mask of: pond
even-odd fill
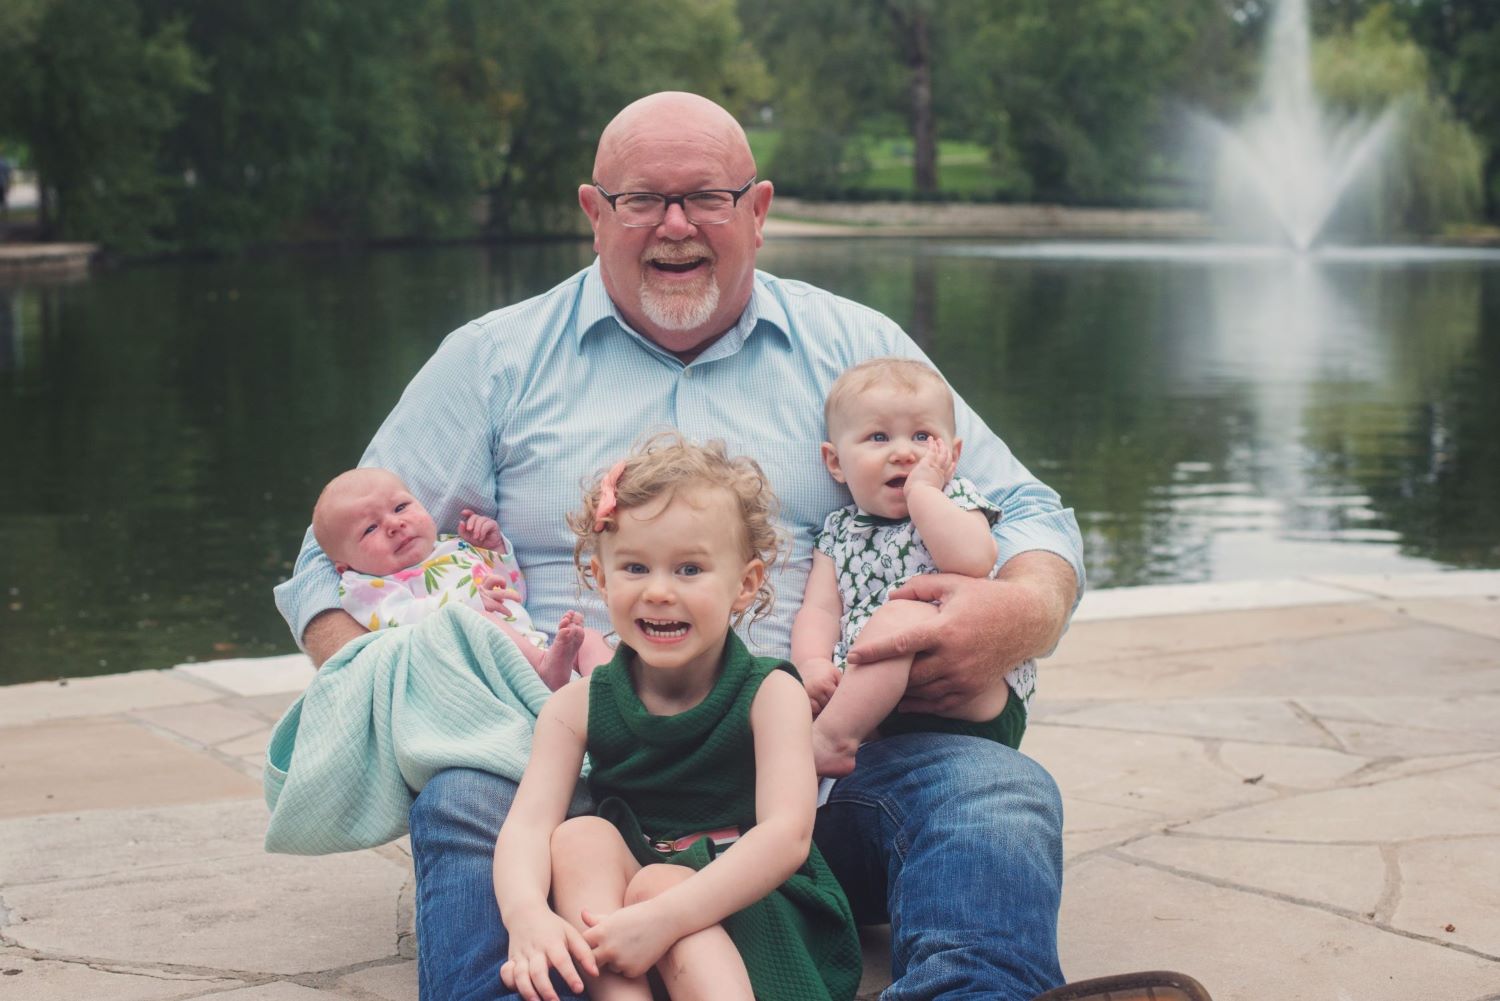
[[[1500,565],[1500,255],[1468,254],[1290,256],[1221,250],[914,241],[780,239],[761,252],[765,269],[818,284],[882,310],[911,330],[970,403],[1079,514],[1093,587]],[[406,382],[451,327],[551,286],[591,260],[587,244],[567,242],[503,247],[460,246],[347,254],[290,253],[231,262],[169,262],[101,272],[77,284],[0,287],[0,683],[171,666],[187,660],[286,653],[295,648],[271,602],[271,587],[288,573],[319,486],[354,461]]]

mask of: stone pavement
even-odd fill
[[[1046,662],[1025,749],[1056,775],[1066,804],[1066,880],[1060,930],[1064,970],[1076,979],[1133,969],[1176,968],[1196,976],[1219,1001],[1472,1001],[1500,998],[1500,607],[1500,573],[1449,573],[1130,589],[1091,593],[1057,655]],[[266,818],[258,777],[268,729],[311,674],[303,657],[176,666],[172,670],[0,688],[0,998],[270,1001],[416,998],[411,869],[407,844],[321,859],[265,855],[260,847]]]

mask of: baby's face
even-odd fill
[[[424,560],[431,554],[437,542],[437,529],[431,516],[395,475],[372,470],[368,476],[362,476],[339,488],[334,496],[324,498],[328,538],[319,540],[338,570],[353,569],[361,573],[379,576],[391,574]]]
[[[825,462],[833,479],[846,484],[860,510],[885,518],[907,518],[909,511],[903,487],[909,474],[937,436],[954,445],[953,400],[944,385],[924,382],[915,390],[877,383],[843,405],[834,416],[830,429],[831,440],[822,447]]]

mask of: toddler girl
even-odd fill
[[[921,729],[980,735],[1017,747],[1025,724],[1024,705],[1004,686],[971,707],[971,716],[988,723],[970,723],[933,716],[892,713],[907,687],[911,655],[845,669],[845,657],[863,631],[886,636],[937,614],[936,607],[921,601],[885,599],[888,592],[919,573],[942,572],[987,578],[992,572],[998,549],[989,529],[1000,514],[969,481],[953,476],[963,443],[955,439],[954,398],[940,374],[920,361],[892,357],[871,359],[846,371],[834,384],[825,403],[826,440],[820,450],[832,478],[847,485],[855,503],[830,514],[817,538],[803,605],[792,625],[792,657],[803,677],[815,714],[813,738],[817,774],[837,777],[853,771],[858,744],[878,728],[887,734]]]
[[[768,998],[849,1000],[858,984],[861,954],[847,902],[810,838],[816,808],[808,700],[789,664],[751,656],[729,627],[748,611],[765,615],[773,598],[766,572],[778,549],[770,488],[753,460],[728,458],[721,442],[700,446],[668,433],[651,439],[592,486],[571,524],[578,536],[575,554],[583,580],[600,593],[621,642],[611,662],[555,693],[539,716],[528,766],[496,844],[494,878],[497,902],[511,941],[501,980],[527,1000],[555,998],[552,973],[596,1001],[652,998],[646,974],[654,968],[673,1001]],[[563,820],[586,750],[592,766],[587,782],[599,815]]]
[[[509,544],[494,520],[464,509],[456,535],[439,535],[432,517],[395,474],[383,469],[366,467],[348,471],[331,480],[320,495],[313,513],[313,534],[342,576],[339,591],[342,607],[369,630],[412,624],[454,599],[480,610],[507,634],[552,691],[562,686],[576,669],[585,674],[614,654],[597,631],[585,629],[579,612],[565,612],[552,643],[533,626],[524,606],[524,583]]]

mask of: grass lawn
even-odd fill
[[[990,165],[987,150],[980,144],[963,141],[942,140],[939,144],[938,173],[940,190],[959,198],[993,195],[1002,189],[1002,179],[995,175]],[[861,175],[849,177],[849,187],[858,190],[910,195],[913,191],[912,141],[906,136],[870,137],[863,140],[870,168]],[[764,174],[771,169],[780,133],[777,129],[750,129],[747,133],[753,153]]]

